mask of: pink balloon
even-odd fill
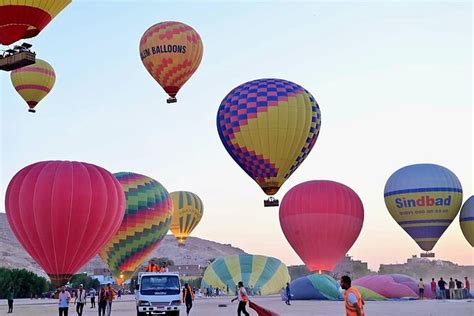
[[[361,200],[353,190],[342,184],[331,181],[314,180],[302,183],[294,187],[284,196],[280,208],[280,224],[284,234],[290,244],[311,272],[320,270],[331,271],[351,247],[357,238],[362,228],[364,217],[364,210]]]

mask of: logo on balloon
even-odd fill
[[[159,46],[154,46],[150,48],[146,48],[142,51],[140,55],[142,60],[151,55],[159,54],[164,53],[178,53],[185,54],[186,52],[186,46],[184,45],[157,45]]]

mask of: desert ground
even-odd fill
[[[409,315],[412,316],[451,316],[474,315],[474,300],[468,300],[438,301],[427,300],[423,301],[402,301],[366,302],[366,315],[389,316]],[[343,302],[319,301],[294,301],[291,306],[287,306],[276,296],[269,296],[267,297],[260,297],[253,299],[256,303],[273,310],[283,316],[338,315],[344,315]],[[231,304],[229,298],[197,298],[190,315],[194,316],[205,315],[236,315],[236,303]],[[25,316],[43,316],[57,315],[57,306],[55,300],[41,300],[15,299],[14,315]],[[120,300],[114,302],[112,313],[113,316],[135,315],[134,296],[125,296]],[[91,309],[89,303],[84,309],[83,316],[97,315],[97,309]],[[6,300],[0,301],[0,314],[6,313],[7,309]],[[76,315],[74,304],[71,304],[69,315],[72,316]],[[227,307],[218,307],[219,304],[227,304]],[[185,315],[184,306],[181,315]],[[257,315],[254,311],[250,315]]]

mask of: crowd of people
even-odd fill
[[[461,280],[450,278],[448,283],[441,277],[437,282],[433,277],[430,284],[432,296],[431,299],[466,299],[471,298],[470,289],[470,280],[466,276],[463,283]],[[421,277],[418,286],[419,294],[419,298],[422,299],[426,298],[424,294],[425,290],[425,285]]]

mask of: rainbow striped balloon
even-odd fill
[[[232,90],[224,99],[219,108],[217,116],[217,127],[220,138],[224,146],[230,155],[249,176],[254,179],[267,195],[274,195],[308,155],[316,142],[320,130],[321,120],[321,115],[319,107],[315,99],[307,90],[295,83],[279,79],[261,79],[245,83]]]
[[[460,213],[460,217],[459,217],[461,229],[467,241],[474,247],[474,196],[472,196],[468,199],[467,199],[462,208]]]
[[[51,90],[55,84],[56,76],[54,70],[50,64],[45,61],[40,59],[36,59],[36,63],[34,64],[11,71],[11,80],[13,85],[16,90],[29,106],[29,112],[35,113],[35,107]]]
[[[242,255],[232,255],[217,259],[207,268],[204,274],[201,287],[206,288],[210,286],[227,290],[228,287],[230,294],[235,294],[235,286],[240,281],[244,282],[244,286],[252,288],[263,295],[275,294],[279,292],[290,280],[288,269],[281,261],[275,258],[258,255],[240,254]]]
[[[130,278],[136,270],[152,253],[158,246],[160,242],[164,237],[169,229],[173,211],[173,206],[171,198],[167,190],[157,181],[149,177],[135,173],[125,172],[113,174],[121,184],[125,194],[127,204],[124,217],[121,226],[115,235],[100,252],[100,256],[107,264],[119,284]]]
[[[433,164],[416,164],[403,167],[392,174],[385,185],[384,196],[386,206],[393,218],[415,241],[422,250],[431,251],[441,236],[451,223],[458,213],[462,202],[463,193],[461,183],[455,174],[445,167]]]

